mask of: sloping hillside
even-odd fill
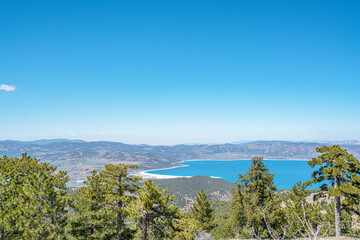
[[[168,188],[168,195],[175,195],[175,202],[177,206],[182,207],[193,203],[196,194],[203,189],[207,194],[210,200],[221,201],[229,201],[231,198],[231,189],[235,184],[222,179],[206,177],[207,176],[196,176],[188,178],[178,178],[170,179],[154,180],[156,184],[160,184],[160,189]]]

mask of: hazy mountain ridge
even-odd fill
[[[261,156],[266,159],[293,160],[297,159],[306,160],[316,156],[315,148],[324,144],[322,143],[300,142],[272,141],[258,141],[239,144],[195,145],[156,146],[146,145],[134,145],[115,142],[87,142],[79,140],[46,140],[25,142],[19,141],[0,141],[0,155],[15,156],[20,156],[22,152],[27,152],[31,156],[39,158],[43,161],[49,162],[54,165],[58,166],[60,170],[67,170],[72,180],[83,179],[88,175],[91,170],[99,170],[106,164],[111,163],[115,164],[120,163],[134,163],[138,164],[140,170],[164,168],[182,165],[180,161],[189,160],[223,160],[250,159],[255,156]],[[358,141],[347,141],[340,145],[348,149],[350,153],[354,154],[358,158],[360,155],[360,145]]]

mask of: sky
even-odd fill
[[[93,1],[89,0],[31,1],[3,0],[0,4],[0,139],[29,140],[45,138],[66,138],[93,141],[103,140],[139,144],[221,143],[243,140],[331,140],[360,139],[360,1],[260,1],[165,0],[147,1]]]

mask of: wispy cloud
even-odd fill
[[[8,85],[2,84],[0,86],[0,90],[3,90],[8,92],[13,91],[16,89],[16,86],[12,85]]]

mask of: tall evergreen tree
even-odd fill
[[[168,239],[169,236],[166,236],[166,232],[169,232],[169,228],[174,231],[173,223],[173,219],[180,219],[180,213],[178,209],[174,203],[172,203],[174,199],[174,195],[167,195],[167,189],[159,190],[159,185],[153,186],[154,182],[150,179],[138,190],[140,203],[139,205],[141,213],[142,229],[141,240],[148,240],[149,228],[151,229],[155,239]]]
[[[269,169],[263,163],[263,158],[254,157],[250,167],[246,174],[239,174],[239,178],[232,190],[232,218],[238,230],[242,230],[247,235],[252,235],[261,236],[266,234],[267,228],[262,213],[265,210],[268,218],[275,230],[276,228],[276,222],[279,221],[282,216],[280,206],[280,198],[275,194],[276,188],[275,184],[273,182],[274,175],[269,173]]]
[[[100,175],[97,171],[93,171],[84,183],[85,186],[80,188],[79,193],[74,195],[72,206],[74,212],[71,216],[70,228],[69,232],[77,239],[110,239],[114,237],[115,231],[109,227],[109,223],[115,221],[116,219],[106,208],[106,198],[107,190]]]
[[[127,235],[127,229],[125,227],[124,223],[129,214],[129,210],[127,208],[130,203],[135,200],[135,194],[138,189],[138,187],[135,183],[141,179],[141,177],[133,176],[128,176],[128,169],[137,169],[137,165],[129,164],[130,165],[121,164],[117,165],[109,164],[105,165],[105,169],[100,172],[100,176],[103,178],[105,187],[108,189],[106,196],[106,200],[109,210],[115,213],[116,217],[115,226],[116,232],[115,237],[117,240],[128,239],[132,237]]]
[[[340,197],[346,197],[345,205],[348,207],[359,201],[360,197],[360,163],[354,156],[348,153],[346,149],[342,149],[339,145],[334,145],[330,147],[324,146],[316,148],[316,151],[321,154],[317,157],[309,161],[308,164],[312,167],[318,166],[319,168],[312,173],[312,179],[309,183],[322,183],[321,188],[324,191],[328,191],[329,196],[334,196],[335,206],[335,227],[336,237],[340,237],[342,235],[341,224],[341,206]],[[329,190],[329,185],[334,188]]]
[[[196,196],[196,198],[195,203],[191,206],[190,211],[190,218],[194,219],[194,220],[198,221],[203,231],[210,232],[214,227],[215,229],[216,225],[214,222],[214,211],[211,207],[212,202],[207,200],[207,194],[203,191],[205,190],[201,190]]]

